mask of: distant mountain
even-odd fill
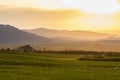
[[[115,36],[113,35],[104,33],[100,33],[89,31],[75,30],[71,31],[67,30],[59,30],[49,29],[43,28],[39,28],[37,29],[33,29],[29,30],[31,29],[25,30],[24,31],[35,34],[41,36],[47,37],[48,38],[52,38],[60,40],[72,40],[85,41],[98,40],[107,38],[111,36]]]
[[[60,30],[44,29],[44,28],[29,30],[20,30],[14,27],[15,26],[5,25],[0,25],[0,47],[14,47],[18,44],[22,45],[23,44],[33,44],[36,49],[43,49],[45,48],[53,50],[66,50],[66,48],[70,49],[81,50],[89,50],[106,51],[120,51],[119,46],[120,48],[120,38],[110,34],[101,33],[97,33],[95,32],[75,30],[75,31]],[[98,40],[96,41],[88,41],[90,40]],[[50,39],[53,38],[55,39]],[[4,45],[5,43],[5,46]]]
[[[51,41],[51,39],[39,36],[36,35],[31,33],[25,32],[16,28],[13,26],[8,25],[4,25],[0,24],[0,43],[4,44],[5,43],[25,43],[25,44],[29,43],[33,44],[31,43],[47,43]]]
[[[115,36],[117,37],[112,36],[114,37],[109,37],[105,39],[98,41],[101,42],[114,44],[120,44],[120,36]]]

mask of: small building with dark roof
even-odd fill
[[[29,45],[25,45],[18,48],[19,53],[20,52],[33,52],[34,50],[34,48]]]

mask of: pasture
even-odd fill
[[[0,53],[0,80],[120,80],[120,63],[118,60],[117,62],[113,61],[97,61],[83,60],[79,60],[77,59],[81,56],[78,54],[60,54],[50,53],[52,54],[46,53],[26,53],[28,54],[22,53]]]

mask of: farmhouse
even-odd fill
[[[29,45],[25,45],[18,48],[19,53],[20,52],[33,52],[34,50],[34,48]]]

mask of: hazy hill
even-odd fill
[[[85,50],[89,50],[106,51],[120,51],[119,47],[120,43],[120,39],[119,37],[115,37],[112,35],[108,34],[100,33],[85,31],[75,31],[59,30],[55,30],[40,28],[41,29],[28,30],[24,30],[28,32],[25,32],[14,27],[9,25],[0,25],[0,46],[3,47],[2,43],[3,44],[10,44],[10,46],[13,46],[13,43],[15,43],[14,45],[16,46],[16,42],[18,45],[18,43],[22,45],[23,44],[31,44],[35,43],[34,47],[39,49],[43,49],[45,48],[55,50],[65,50],[66,48],[70,49]],[[91,40],[95,40],[100,39],[97,41],[88,41]],[[77,41],[71,41],[73,40],[79,40]],[[54,38],[55,39],[50,39],[50,38]],[[46,44],[46,43],[50,43],[51,44]],[[8,47],[8,45],[5,46]],[[30,32],[32,33],[27,33]],[[43,36],[45,37],[40,37]],[[49,38],[44,38],[47,37]],[[85,40],[87,41],[82,41]],[[36,34],[38,35],[35,35]],[[112,36],[114,37],[111,37]],[[65,41],[66,40],[68,41]],[[12,42],[12,45],[11,44]]]
[[[88,31],[76,30],[71,31],[67,30],[59,30],[49,29],[43,28],[39,28],[37,29],[33,29],[29,30],[31,29],[25,30],[24,31],[32,33],[37,35],[42,36],[49,38],[59,39],[60,41],[60,39],[65,40],[80,40],[83,41],[81,40],[87,41],[92,40],[96,40],[108,38],[109,37],[114,35],[104,33],[100,33]]]
[[[80,50],[86,50],[95,51],[93,50],[98,51],[120,51],[119,46],[120,48],[120,37],[116,35],[108,34],[104,33],[100,33],[87,31],[76,30],[74,31],[60,30],[48,29],[42,28],[38,28],[40,29],[24,30],[24,31],[36,34],[37,35],[46,37],[51,38],[58,39],[59,43],[55,44],[47,45],[40,45],[38,44],[37,48],[40,49],[38,48],[42,48],[46,47],[47,49],[60,50],[65,50],[67,47],[67,49]]]
[[[30,44],[35,43],[46,43],[52,41],[50,39],[35,35],[36,34],[30,34],[32,33],[25,32],[14,27],[9,25],[4,25],[0,24],[0,43],[32,43]]]
[[[101,42],[113,44],[120,44],[120,36],[115,36],[117,37],[112,36],[114,37],[109,37],[105,39],[98,41]]]

